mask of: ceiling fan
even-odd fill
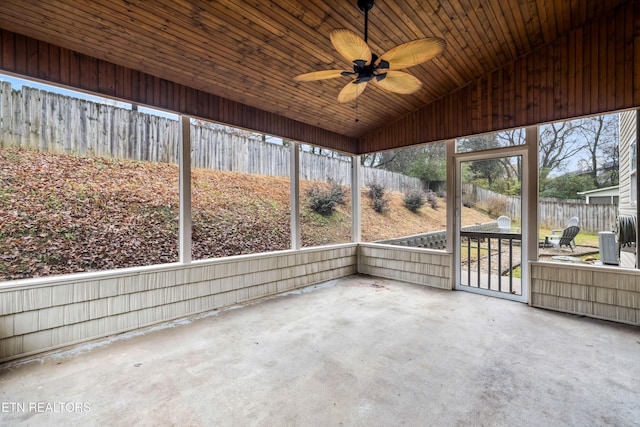
[[[417,78],[405,72],[399,70],[420,64],[440,54],[446,47],[446,42],[440,38],[426,38],[408,42],[395,47],[380,56],[373,54],[367,44],[368,20],[368,11],[374,6],[374,0],[357,0],[358,8],[365,14],[364,29],[364,39],[348,29],[338,29],[330,32],[330,40],[335,49],[346,59],[353,64],[353,70],[326,70],[307,73],[296,76],[293,80],[301,82],[314,81],[349,76],[355,78],[342,89],[338,96],[338,101],[343,104],[354,100],[363,92],[368,82],[372,82],[381,88],[391,92],[402,94],[409,94],[414,93],[420,89],[423,84]]]

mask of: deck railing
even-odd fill
[[[461,263],[466,262],[466,268],[461,269],[463,273],[460,278],[462,285],[467,286],[495,290],[512,294],[520,294],[519,279],[514,280],[514,268],[521,262],[514,263],[514,246],[521,247],[522,237],[521,233],[461,231],[461,249],[466,249],[466,259],[462,258]],[[475,270],[473,266],[472,261],[475,261]],[[503,280],[508,282],[503,285]]]
[[[439,230],[439,231],[399,237],[399,238],[375,241],[375,243],[393,244],[394,245],[433,249],[446,249],[446,230]],[[484,231],[489,232],[498,230],[497,222],[494,221],[485,223],[466,226],[462,227],[462,231],[472,231],[477,232]]]

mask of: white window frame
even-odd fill
[[[630,144],[629,151],[629,177],[630,181],[629,185],[630,197],[630,201],[631,205],[637,205],[637,143],[635,140]]]

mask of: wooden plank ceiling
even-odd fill
[[[346,78],[296,84],[291,77],[306,72],[327,69],[349,69],[349,65],[330,45],[329,33],[336,28],[346,28],[362,35],[364,19],[354,0],[235,0],[213,1],[181,0],[100,0],[3,0],[0,9],[0,28],[53,44],[308,124],[350,137],[359,138],[465,86],[476,79],[549,43],[615,8],[625,0],[378,0],[369,14],[369,45],[374,53],[380,54],[399,44],[423,37],[442,37],[449,46],[443,54],[431,61],[406,70],[423,81],[423,89],[412,95],[390,94],[370,85],[355,103],[340,104],[335,100],[341,88],[350,80]]]

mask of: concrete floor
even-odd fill
[[[461,292],[452,292],[361,276],[352,276],[298,292],[265,300],[238,308],[100,341],[59,352],[10,363],[0,367],[0,425],[86,425],[359,426],[481,426],[640,425],[640,329],[626,326],[535,309],[523,304]]]

